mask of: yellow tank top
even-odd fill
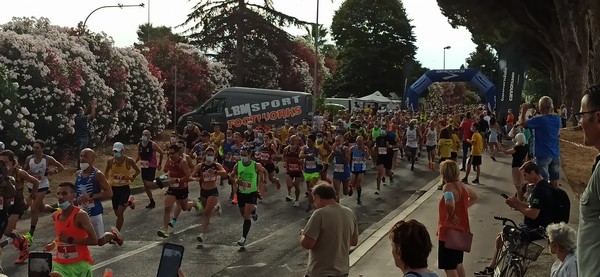
[[[114,187],[116,187],[130,185],[131,179],[131,173],[129,168],[128,167],[127,162],[127,158],[122,164],[118,164],[114,158],[111,166],[110,175],[110,185]]]

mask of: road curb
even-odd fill
[[[423,187],[409,198],[408,200],[381,220],[365,230],[359,235],[359,241],[363,241],[357,245],[350,254],[349,258],[350,262],[348,266],[352,267],[364,256],[382,239],[386,237],[389,231],[393,226],[397,222],[404,219],[414,212],[418,207],[432,196],[437,190],[437,183],[440,182],[439,178],[436,178]],[[363,237],[367,237],[363,240],[361,238]]]

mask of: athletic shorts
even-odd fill
[[[275,165],[271,163],[269,164],[263,164],[264,168],[266,169],[269,174],[270,174],[275,171]]]
[[[156,172],[156,168],[141,168],[141,177],[143,181],[153,181],[155,178]]]
[[[166,195],[168,195],[175,196],[176,200],[183,200],[188,199],[188,197],[189,191],[187,187],[183,189],[176,189],[169,187],[166,193]]]
[[[314,179],[319,179],[320,177],[320,172],[310,173],[303,172],[303,176],[305,180],[305,181],[309,182],[313,180]]]
[[[438,254],[438,268],[444,270],[456,270],[458,265],[463,263],[464,256],[464,252],[459,250],[455,250],[446,248],[444,241],[439,241]]]
[[[433,152],[436,148],[435,144],[434,146],[426,146],[427,152]]]
[[[216,188],[206,190],[201,188],[200,193],[200,197],[203,198],[207,199],[212,196],[217,197],[219,196],[219,193],[218,188],[214,187]]]
[[[389,169],[388,170],[392,168],[393,160],[393,156],[388,155],[378,155],[376,162],[376,166],[383,165],[385,169]]]
[[[242,208],[245,207],[246,204],[256,205],[257,204],[258,196],[258,192],[247,193],[243,193],[237,190],[238,207]]]
[[[344,166],[344,171],[342,172],[338,172],[334,171],[333,174],[333,179],[343,181],[341,182],[348,181],[350,178],[350,170],[349,166]]]
[[[95,232],[98,239],[101,239],[104,235],[104,226],[102,214],[100,214],[93,216],[89,216],[90,220]]]
[[[351,173],[355,175],[355,176],[359,176],[361,174],[365,174],[365,171],[352,171]]]
[[[451,152],[451,159],[455,161],[457,160],[458,156],[458,152],[453,152],[455,151]]]
[[[8,213],[3,210],[0,210],[0,235],[5,233],[7,226],[8,228],[8,220],[9,216]]]
[[[24,213],[26,209],[26,206],[24,198],[15,198],[14,201],[13,205],[8,208],[8,212],[7,210],[9,216],[15,214],[19,216],[19,220],[21,218]]]
[[[38,193],[41,192],[48,192],[49,191],[49,187],[44,187],[46,188],[38,188]],[[28,190],[30,194],[32,193],[32,189],[30,188],[28,188]],[[47,194],[49,193],[45,193]]]
[[[475,156],[471,155],[469,159],[470,159],[471,164],[474,166],[480,166],[482,163],[482,156]]]
[[[52,268],[53,272],[61,273],[61,276],[74,276],[89,277],[93,277],[92,267],[90,263],[86,261],[81,261],[76,263],[68,264],[61,264],[53,260],[52,264]]]
[[[223,166],[227,173],[231,172],[231,171],[235,165],[235,163],[229,162],[225,162],[223,165]]]
[[[302,178],[304,177],[303,172],[288,172],[286,173],[289,177],[294,178]]]
[[[405,153],[406,151],[407,155],[409,155],[414,157],[416,155],[417,151],[418,148],[415,148],[407,146],[405,150]]]
[[[129,184],[124,186],[114,186],[112,187],[113,195],[111,199],[113,209],[115,210],[120,206],[126,206],[131,193]]]

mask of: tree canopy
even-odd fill
[[[385,94],[393,92],[400,94],[404,89],[404,83],[401,79],[405,63],[413,60],[416,52],[415,39],[411,25],[401,1],[393,0],[378,0],[375,5],[372,0],[346,0],[335,13],[331,29],[335,41],[339,49],[338,62],[338,67],[335,74],[328,81],[325,88],[328,95],[335,95],[343,97],[354,96],[364,96],[377,90]]]

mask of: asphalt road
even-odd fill
[[[284,198],[287,193],[285,187],[278,191],[270,184],[269,191],[258,205],[259,220],[252,224],[245,251],[241,251],[234,243],[241,235],[243,221],[236,206],[230,205],[228,199],[230,188],[226,185],[220,188],[220,200],[223,206],[223,215],[213,217],[203,247],[197,247],[196,237],[200,230],[201,217],[195,212],[183,212],[171,236],[167,240],[157,236],[156,231],[162,226],[164,190],[154,190],[157,208],[150,210],[144,208],[147,204],[147,198],[144,193],[136,195],[136,210],[126,210],[123,232],[126,241],[123,246],[107,245],[100,247],[90,247],[95,262],[94,269],[94,276],[101,276],[106,267],[114,270],[114,276],[156,276],[163,243],[168,242],[183,245],[185,249],[182,267],[188,276],[303,276],[306,265],[308,254],[299,244],[299,235],[309,216],[305,211],[307,201],[301,196],[301,207],[292,207],[293,202],[286,202]],[[367,171],[362,197],[362,207],[356,204],[356,192],[352,198],[343,198],[341,202],[355,211],[361,232],[373,224],[379,221],[410,198],[413,194],[436,177],[438,173],[425,167],[421,158],[415,172],[411,172],[406,161],[400,161],[395,174],[394,183],[382,188],[381,195],[375,195],[375,170],[371,169]],[[40,251],[45,244],[53,240],[55,235],[50,215],[40,218],[31,251]],[[3,267],[8,276],[27,276],[27,265],[14,265],[17,254],[13,246],[9,246],[4,248],[1,258]],[[107,230],[114,225],[116,219],[109,202],[104,202],[104,223]],[[24,233],[29,229],[28,211],[23,220],[19,221],[18,230]],[[199,186],[192,182],[190,189],[190,197],[199,197]],[[284,180],[281,173],[279,179]]]

